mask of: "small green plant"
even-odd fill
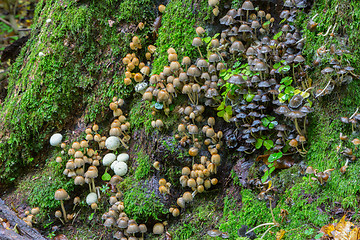
[[[222,117],[225,121],[229,122],[229,120],[232,116],[232,106],[230,105],[226,106],[225,103],[226,102],[222,102],[218,108],[216,109],[220,112],[217,112],[217,116],[220,117]]]
[[[271,140],[266,136],[260,136],[260,138],[257,138],[257,140],[255,146],[256,149],[260,149],[263,145],[267,150],[269,150],[274,146],[274,142]]]
[[[273,153],[269,156],[268,161],[270,164],[268,166],[269,168],[265,173],[261,179],[261,180],[264,184],[268,178],[275,169],[274,162],[279,159],[283,156],[283,153],[281,152],[277,152],[279,153]]]
[[[275,121],[275,117],[273,116],[268,116],[262,119],[261,120],[262,123],[264,127],[269,127],[267,128],[271,129],[275,128],[278,124],[278,123],[279,122]]]

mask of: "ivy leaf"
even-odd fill
[[[289,65],[285,65],[284,67],[283,65],[282,71],[284,72],[288,72],[290,70],[290,66]]]
[[[284,85],[280,85],[279,90],[280,93],[286,86]]]
[[[272,140],[265,140],[263,144],[266,148],[268,150],[270,150],[274,145],[274,144]]]
[[[105,172],[102,176],[102,180],[105,181],[110,181],[111,177],[111,175],[109,173]]]
[[[262,139],[257,139],[255,146],[256,149],[260,149],[262,147],[264,140]]]

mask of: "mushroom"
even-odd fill
[[[60,200],[61,204],[61,207],[62,209],[65,222],[67,222],[66,213],[63,202],[63,200],[66,200],[69,196],[67,192],[63,189],[58,189],[55,193],[55,200]]]
[[[153,234],[158,235],[160,235],[164,233],[164,225],[161,223],[156,223],[153,227]]]
[[[50,139],[50,145],[53,146],[60,146],[63,136],[59,133],[56,133],[52,135]]]

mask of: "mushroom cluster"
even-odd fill
[[[102,215],[102,219],[104,220],[104,226],[114,231],[113,237],[116,239],[144,239],[144,235],[147,231],[147,228],[145,224],[139,224],[133,219],[129,219],[129,218],[124,211],[125,207],[123,202],[119,201],[116,196],[111,196],[109,202],[111,206],[109,210]]]

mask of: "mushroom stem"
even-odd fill
[[[59,200],[61,201],[61,207],[62,209],[65,222],[67,222],[67,215],[64,207],[63,200]]]
[[[129,149],[129,148],[121,138],[119,137],[120,142],[121,142],[125,149]]]
[[[200,50],[199,46],[197,46],[198,50],[200,54],[201,58],[203,58],[203,56]]]
[[[294,123],[295,121],[295,127],[299,134],[302,135],[301,131],[298,125],[297,119],[296,117]]]
[[[96,193],[96,190],[94,180],[95,179],[91,178],[92,186],[93,187],[92,192]]]
[[[90,192],[92,192],[91,183],[90,181],[89,183],[89,188]]]
[[[193,199],[196,195],[198,191],[196,189],[192,194]]]

